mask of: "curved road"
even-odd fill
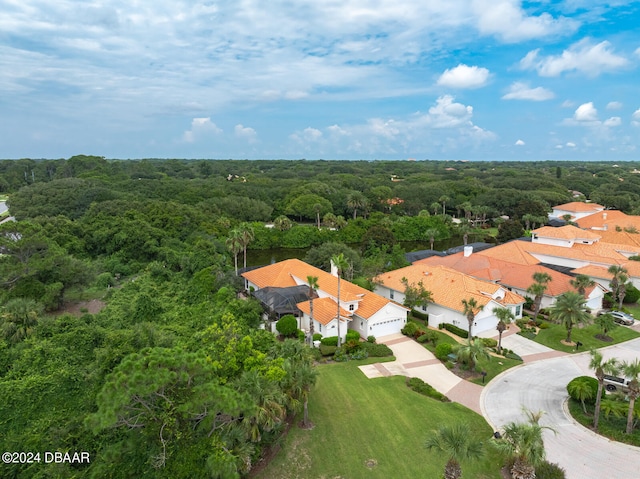
[[[563,408],[567,397],[566,385],[573,378],[582,375],[594,375],[588,367],[590,356],[586,353],[538,361],[509,370],[497,377],[486,386],[481,395],[480,402],[484,416],[496,430],[510,421],[525,421],[523,407],[532,411],[546,411],[540,424],[553,427],[556,432],[544,431],[544,442],[548,460],[558,464],[566,470],[566,479],[627,479],[640,477],[640,448],[609,441],[576,423],[566,414]],[[601,349],[605,358],[615,357],[621,360],[631,360],[640,357],[640,338],[632,341]]]

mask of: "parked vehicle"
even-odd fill
[[[612,311],[611,313],[610,311],[611,316],[613,316],[615,322],[629,326],[634,324],[635,320],[634,317],[629,314],[623,312],[617,311]]]
[[[605,389],[609,392],[615,392],[619,390],[625,393],[629,391],[629,380],[617,376],[605,375],[604,378]]]

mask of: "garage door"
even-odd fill
[[[376,336],[376,338],[392,334],[399,333],[405,324],[405,320],[402,318],[398,318],[396,319],[391,319],[384,321],[376,323],[370,326],[370,335]]]

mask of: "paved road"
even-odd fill
[[[484,415],[496,430],[509,421],[522,421],[526,418],[521,407],[534,411],[545,411],[541,424],[553,427],[557,434],[545,431],[544,440],[548,459],[561,465],[567,471],[567,479],[627,479],[640,477],[640,448],[612,442],[593,433],[570,419],[563,409],[567,396],[566,385],[573,378],[582,375],[594,375],[588,368],[589,356],[587,352],[577,355],[542,360],[509,370],[493,380],[482,392],[480,400]],[[625,361],[640,357],[640,339],[600,350],[606,358],[615,357]]]

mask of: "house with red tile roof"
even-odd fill
[[[596,203],[574,202],[564,204],[555,206],[552,209],[552,213],[548,214],[550,219],[564,219],[563,216],[570,215],[572,221],[578,220],[586,216],[603,211],[605,207]]]
[[[551,278],[541,302],[543,308],[547,308],[553,304],[558,296],[569,291],[577,291],[570,283],[574,277],[536,263],[512,262],[507,254],[497,257],[486,255],[481,251],[475,254],[471,249],[462,253],[441,257],[432,257],[417,261],[413,264],[423,264],[432,266],[439,265],[448,267],[477,278],[497,283],[509,290],[524,297],[531,296],[527,291],[533,282],[533,275],[539,272],[548,274]],[[585,294],[588,308],[595,311],[602,308],[602,301],[607,288],[599,284],[585,290]],[[510,250],[514,248],[505,248],[504,251]]]
[[[407,320],[408,308],[345,280],[340,280],[340,309],[338,314],[338,275],[326,272],[297,259],[290,259],[243,273],[242,276],[245,280],[245,287],[249,292],[269,287],[282,288],[291,288],[306,285],[308,276],[318,277],[317,298],[313,299],[313,318],[311,318],[311,307],[310,300],[302,301],[296,304],[299,311],[298,318],[298,327],[308,332],[312,320],[314,325],[314,332],[329,337],[338,336],[338,321],[340,321],[340,335],[345,341],[347,329],[358,331],[362,338],[370,336],[379,337],[400,332]]]
[[[476,313],[472,331],[474,335],[494,329],[499,321],[492,310],[499,308],[511,309],[516,318],[521,318],[525,298],[493,282],[482,280],[441,265],[414,264],[410,266],[378,275],[374,280],[376,293],[395,301],[404,302],[404,294],[407,284],[415,287],[420,284],[431,293],[433,301],[422,309],[429,315],[429,326],[436,327],[442,323],[452,324],[466,330],[468,329],[468,321],[464,311],[462,300],[475,299],[476,303],[483,308]]]

